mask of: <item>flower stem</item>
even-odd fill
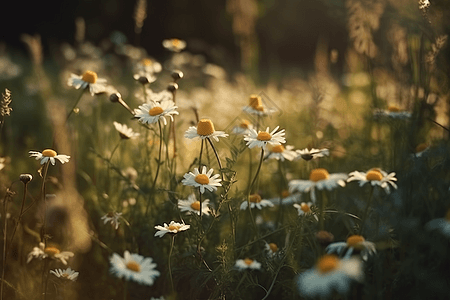
[[[201,140],[201,145],[199,157],[199,170],[200,172],[201,164],[202,156],[204,141],[204,139]]]
[[[43,242],[45,243],[44,239],[45,237],[46,217],[47,206],[45,202],[45,183],[47,175],[50,162],[50,160],[45,164],[44,168],[42,181],[41,190],[41,198],[43,202],[45,207],[44,212],[43,219],[43,223],[41,231],[41,242]]]
[[[219,170],[221,174],[222,182],[224,179],[223,173],[222,171],[222,167],[223,169],[222,164],[220,158],[216,149],[210,138],[208,137],[207,139],[214,153],[218,163],[219,169]]]
[[[64,124],[66,124],[70,116],[71,116],[82,97],[86,89],[87,88],[83,89],[82,88],[81,92],[74,105],[69,112],[65,120]]]
[[[373,197],[373,193],[375,188],[374,186],[371,186],[371,190],[368,202],[364,212],[363,216],[361,220],[360,230],[359,231],[359,235],[362,235],[365,222],[367,218],[369,209],[371,205]]]
[[[162,150],[163,137],[163,133],[162,129],[161,122],[162,121],[158,120],[159,130],[160,137],[159,152],[157,166],[157,168],[154,180],[152,185],[151,192],[151,196],[154,196],[156,188],[157,179],[158,177],[161,164]],[[150,204],[150,201],[147,202],[146,210],[144,215],[145,217],[147,216]]]
[[[247,202],[250,216],[254,229],[256,236],[259,240],[259,234],[258,232],[256,223],[252,213],[251,207],[250,196],[253,186],[259,174],[261,167],[264,155],[264,149],[262,146],[261,150],[261,154],[259,164],[254,178],[251,184],[248,189],[247,194]]]
[[[320,213],[319,226],[320,230],[324,230],[325,209],[325,208],[327,204],[327,199],[325,190],[323,190],[322,193],[322,197],[320,203]]]
[[[172,233],[172,237],[171,244],[169,253],[168,262],[168,267],[170,280],[172,292],[175,292],[173,280],[171,264],[171,256],[173,251],[175,235],[173,234]]]

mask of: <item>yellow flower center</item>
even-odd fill
[[[151,66],[153,64],[152,60],[145,58],[141,60],[141,63],[145,66]]]
[[[366,179],[370,181],[381,181],[383,177],[382,173],[378,170],[377,169],[373,169],[369,171],[368,171],[366,175]]]
[[[300,204],[300,207],[303,212],[307,213],[311,211],[310,208],[311,207],[307,204],[303,202],[303,203]]]
[[[170,225],[169,224],[168,229],[172,231],[173,230],[174,230],[178,231],[181,227],[182,226],[176,225]]]
[[[180,46],[181,42],[179,39],[172,39],[172,41],[171,41],[173,46],[177,47]]]
[[[270,133],[263,131],[264,132],[259,132],[257,136],[257,140],[262,141],[267,141],[271,139],[273,137],[270,134]]]
[[[57,155],[56,151],[55,151],[51,149],[44,149],[46,150],[42,151],[42,155],[46,157],[55,157]]]
[[[327,179],[329,178],[329,174],[327,170],[323,168],[316,168],[318,169],[314,169],[311,171],[309,179],[315,182]]]
[[[272,252],[277,252],[278,250],[278,246],[274,243],[269,243],[269,247]]]
[[[361,243],[365,241],[364,237],[360,235],[353,235],[349,237],[348,237],[346,242],[349,247],[359,248],[358,247]]]
[[[250,124],[252,124],[247,120],[243,120],[239,125],[239,127],[246,129],[248,129]]]
[[[427,148],[428,148],[429,145],[426,143],[422,143],[418,145],[417,146],[415,150],[415,153],[418,153],[423,151]]]
[[[152,108],[149,111],[149,115],[151,116],[155,116],[161,114],[163,111],[162,107],[158,106],[156,106]]]
[[[253,194],[249,196],[249,201],[253,203],[260,203],[261,201],[262,200],[260,195],[258,194]]]
[[[197,134],[201,135],[202,136],[206,136],[210,135],[215,132],[214,126],[211,120],[207,119],[201,119],[198,124],[197,127]]]
[[[251,95],[249,105],[253,108],[257,110],[261,110],[263,109],[261,97],[257,95]],[[259,108],[261,109],[258,109]]]
[[[290,194],[288,190],[283,190],[281,194],[282,198],[286,198],[286,197],[290,196]]]
[[[272,148],[272,152],[277,153],[282,153],[285,149],[283,145],[277,145],[273,147]]]
[[[253,263],[253,260],[249,258],[245,258],[244,261],[245,264],[249,266],[250,265]]]
[[[391,104],[388,108],[388,111],[391,112],[399,112],[400,110],[400,108],[396,106],[392,105]]]
[[[140,265],[137,263],[133,261],[131,261],[126,264],[126,268],[134,272],[139,273],[141,269]]]
[[[49,246],[44,249],[44,253],[45,253],[50,256],[53,256],[60,253],[60,250],[58,248],[51,246]]]
[[[325,255],[321,258],[320,258],[317,264],[317,268],[320,273],[324,274],[330,272],[334,270],[338,267],[339,261],[338,257],[334,255]]]
[[[64,273],[60,275],[62,276],[61,277],[64,279],[69,279],[69,274],[65,273]]]
[[[98,78],[97,73],[96,73],[92,71],[86,71],[82,76],[81,80],[82,79],[85,82],[87,82],[91,84],[95,84]]]
[[[114,212],[108,212],[107,215],[107,217],[111,218],[114,217]]]
[[[264,107],[261,105],[258,106],[254,108],[254,109],[258,111],[264,111]]]
[[[191,208],[195,210],[200,211],[200,202],[198,201],[193,202],[190,206]]]
[[[194,180],[198,183],[203,185],[207,185],[209,183],[209,179],[207,175],[205,174],[200,174],[196,176]]]

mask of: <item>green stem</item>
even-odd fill
[[[163,133],[161,123],[158,119],[158,121],[160,137],[159,153],[158,157],[157,168],[154,180],[152,185],[151,192],[151,196],[154,196],[154,192],[155,194],[157,180],[159,173],[161,163],[162,151],[163,137]],[[148,200],[146,209],[145,214],[144,216],[146,217],[148,213],[150,202]]]
[[[171,286],[172,291],[175,292],[173,280],[171,264],[171,257],[173,250],[174,244],[175,234],[172,234],[172,237],[170,249],[168,260],[168,264],[169,274]]]
[[[200,173],[201,164],[202,156],[204,141],[204,139],[201,139],[201,147],[199,157],[199,166],[198,168]]]
[[[45,206],[43,220],[43,225],[41,231],[41,242],[47,243],[44,240],[45,234],[46,220],[46,216],[47,206],[45,202],[45,183],[47,175],[50,162],[50,160],[45,164],[44,169],[42,182],[41,189],[41,198],[44,205]]]
[[[70,116],[71,116],[82,97],[82,96],[87,88],[83,89],[82,88],[81,92],[74,105],[69,112],[65,120],[64,124],[66,124]]]
[[[319,226],[320,230],[324,230],[324,226],[325,212],[325,208],[327,204],[327,199],[325,190],[323,190],[322,193],[322,198],[320,202],[320,213]]]
[[[372,186],[371,185],[371,190],[369,198],[369,200],[366,207],[362,218],[361,225],[359,232],[359,235],[361,235],[363,234],[363,230],[366,219],[368,215],[368,212],[372,202],[374,189],[376,187]]]
[[[250,198],[250,195],[254,184],[259,174],[261,167],[264,155],[264,147],[261,147],[261,154],[259,164],[254,178],[251,184],[248,189],[247,194],[247,202],[250,216],[254,229],[256,236],[259,240],[259,234],[258,232],[256,223],[252,213]]]

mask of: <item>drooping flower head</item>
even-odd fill
[[[67,281],[71,281],[73,282],[77,280],[79,274],[80,273],[73,270],[70,267],[64,270],[60,269],[50,270],[50,273],[63,280]]]
[[[151,257],[144,258],[144,257],[138,254],[132,254],[131,255],[129,251],[125,251],[123,259],[119,254],[115,253],[110,258],[111,267],[110,268],[110,272],[119,278],[125,278],[125,280],[132,280],[141,284],[152,286],[156,277],[160,275],[159,271],[155,269],[156,265]]]
[[[37,159],[35,160],[40,160],[40,164],[44,164],[48,162],[49,161],[54,166],[56,162],[55,158],[63,164],[69,161],[70,157],[70,156],[66,155],[62,155],[62,154],[58,155],[57,152],[51,149],[46,149],[41,152],[43,153],[36,151],[29,151],[29,153],[30,157],[34,157]]]
[[[198,122],[197,126],[191,126],[185,133],[184,137],[190,139],[201,139],[212,138],[218,142],[219,141],[219,137],[224,137],[224,138],[228,136],[224,131],[217,131],[215,130],[213,122],[209,119],[202,119]]]
[[[106,91],[106,79],[99,78],[96,72],[91,71],[87,71],[82,75],[71,74],[68,80],[68,85],[73,87],[77,89],[84,89],[89,88],[91,95],[102,93]]]

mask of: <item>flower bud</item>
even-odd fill
[[[174,83],[170,83],[167,88],[167,90],[173,93],[174,92],[178,89],[178,84]]]
[[[183,78],[184,76],[183,72],[179,70],[176,70],[172,72],[171,76],[174,80],[175,81],[176,81]]]
[[[120,93],[116,92],[118,93],[114,93],[110,95],[110,101],[114,103],[116,102],[120,102],[119,101],[121,98],[122,97]]]
[[[21,181],[25,184],[26,184],[32,180],[33,178],[34,177],[30,174],[21,174],[19,177],[20,181]]]

